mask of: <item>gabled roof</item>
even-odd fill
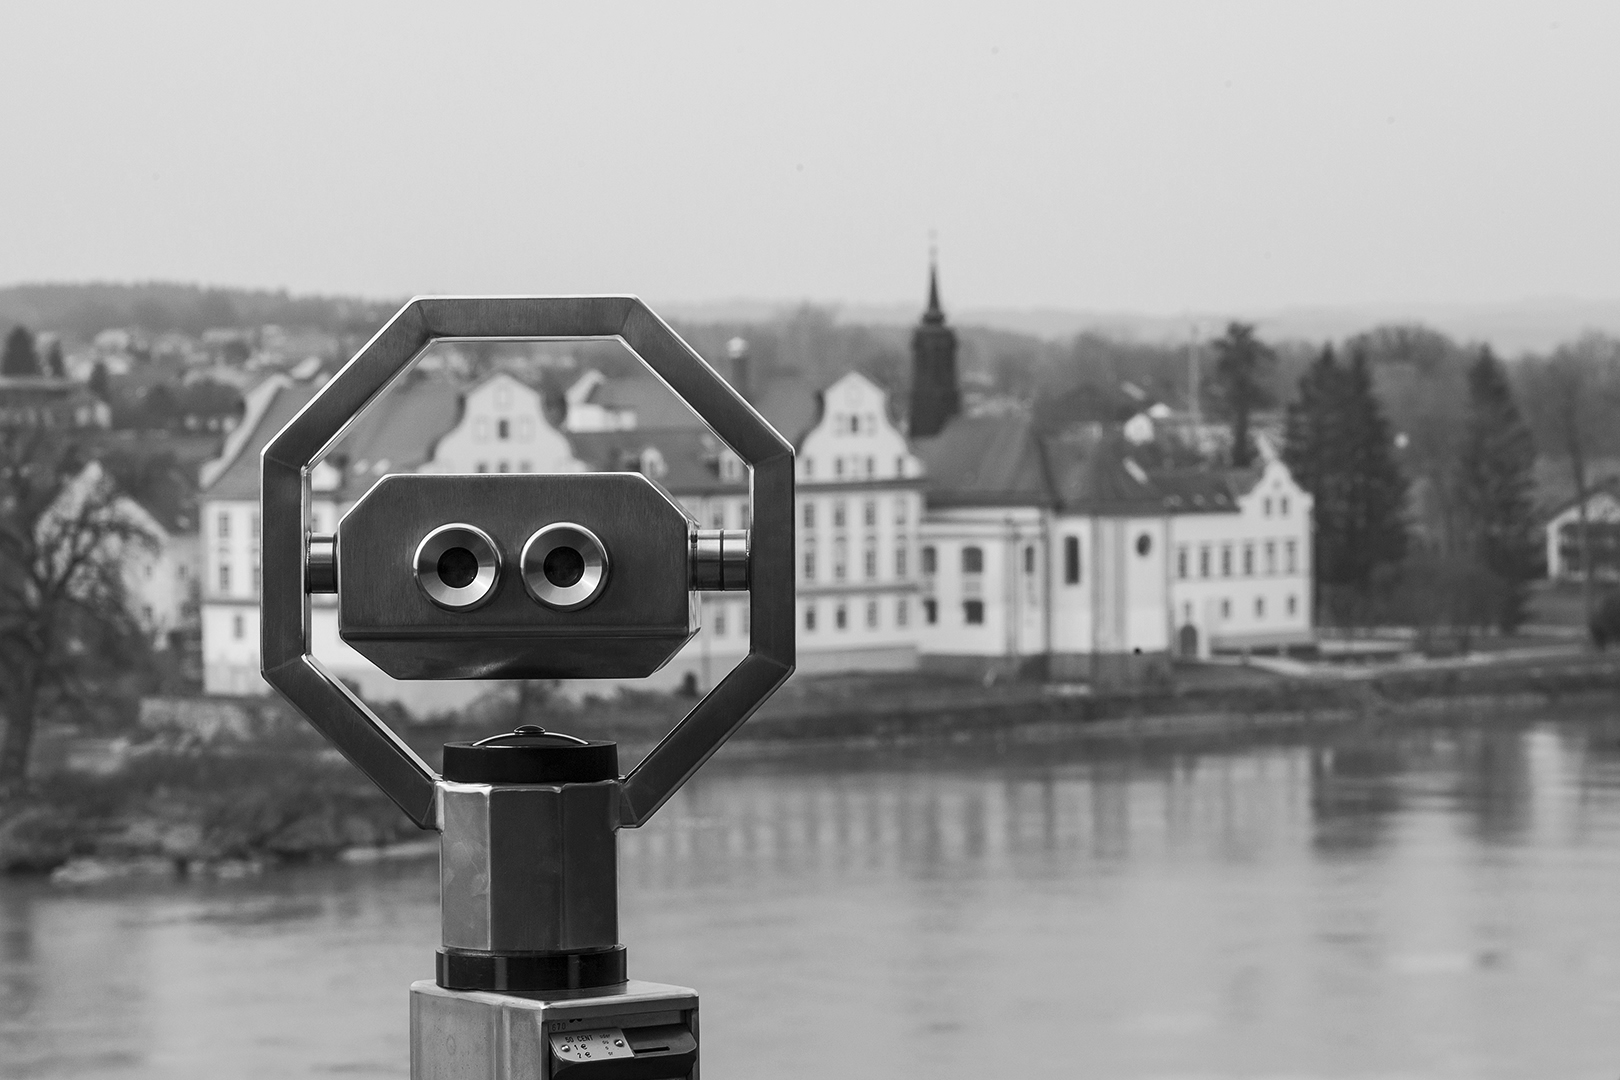
[[[1252,483],[1245,488],[1237,489],[1233,483],[1233,470],[1189,469],[1160,470],[1151,474],[1152,483],[1162,494],[1165,508],[1173,513],[1230,512],[1237,510],[1237,498],[1241,491],[1252,488]]]
[[[386,472],[414,471],[429,460],[438,441],[456,426],[462,414],[463,389],[447,379],[433,375],[421,375],[390,388],[357,420],[332,452],[333,457],[341,456],[351,465],[387,463]]]
[[[605,379],[598,384],[585,399],[591,403],[615,410],[627,410],[634,413],[637,427],[658,429],[679,428],[702,428],[702,422],[662,381],[650,375],[635,375],[626,377]]]
[[[231,458],[201,493],[204,498],[222,500],[258,500],[260,491],[260,455],[267,442],[286,425],[320,388],[317,383],[280,383],[265,392],[273,395],[257,414],[244,419],[243,426],[252,425],[239,437],[234,431],[226,447]]]
[[[923,461],[927,478],[925,490],[928,505],[942,507],[991,506],[1051,506],[1057,501],[1046,451],[1029,417],[1017,416],[957,417],[951,420],[937,436],[914,440],[914,450]]]
[[[735,480],[722,479],[717,465],[725,449],[717,438],[702,428],[681,427],[657,429],[640,428],[616,431],[572,433],[569,437],[575,454],[593,471],[639,471],[644,451],[650,448],[656,449],[665,466],[665,474],[650,476],[674,495],[697,495],[719,493],[748,493],[748,475],[744,469]]]

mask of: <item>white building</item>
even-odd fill
[[[128,612],[155,645],[165,648],[172,634],[184,628],[192,615],[197,589],[196,575],[197,539],[193,522],[183,508],[148,505],[118,489],[99,461],[89,463],[64,488],[54,505],[41,517],[40,528],[43,532],[61,531],[94,500],[105,504],[99,512],[118,525],[116,536],[109,532],[98,554],[118,566]]]
[[[1609,480],[1590,493],[1586,499],[1587,537],[1595,578],[1610,581],[1620,579],[1620,481]],[[1553,515],[1543,527],[1548,578],[1557,581],[1577,581],[1583,579],[1579,501],[1572,501]]]
[[[1170,598],[1179,655],[1205,658],[1213,651],[1241,651],[1302,645],[1314,640],[1312,598],[1312,497],[1295,483],[1286,465],[1272,458],[1257,468],[1156,474],[1153,481],[1165,494],[1170,524]]]

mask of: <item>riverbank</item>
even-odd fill
[[[1294,677],[1249,664],[1182,669],[1174,685],[1131,693],[1092,694],[1085,687],[1019,682],[990,685],[929,674],[794,679],[732,739],[720,760],[734,762],[836,747],[913,748],[948,745],[998,747],[1087,740],[1102,743],[1177,740],[1196,742],[1319,730],[1367,722],[1478,722],[1503,713],[1541,709],[1608,710],[1620,701],[1620,657],[1574,651],[1356,672],[1352,677]],[[59,768],[42,776],[31,792],[0,811],[0,871],[49,874],[62,884],[88,884],[146,876],[241,877],[287,863],[421,856],[435,850],[425,836],[279,701],[259,699],[234,702],[154,702],[143,712],[141,732],[94,771]],[[617,740],[626,769],[639,760],[691,705],[690,698],[630,693],[611,700],[547,700],[523,719],[581,735]],[[480,737],[513,725],[513,702],[496,695],[462,715],[419,724],[392,714],[396,730],[433,765],[445,740]]]

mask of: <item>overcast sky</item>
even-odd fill
[[[742,298],[873,303],[919,300],[931,231],[937,232],[947,299],[959,305],[1173,312],[1392,302],[1495,302],[1537,297],[1620,298],[1620,4],[1491,3],[885,4],[416,4],[141,4],[8,4],[0,24],[0,281],[165,279],[386,296],[423,292],[637,291],[656,304]]]

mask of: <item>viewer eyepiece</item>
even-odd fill
[[[493,596],[501,568],[500,553],[488,534],[469,524],[455,523],[434,528],[419,544],[413,561],[415,577],[422,590],[433,603],[448,610],[467,611],[477,607]]]
[[[598,537],[588,529],[574,523],[554,523],[535,532],[526,543],[520,556],[520,568],[526,591],[538,603],[557,610],[570,611],[585,607],[594,601],[606,584],[609,572],[609,561],[606,550]]]

